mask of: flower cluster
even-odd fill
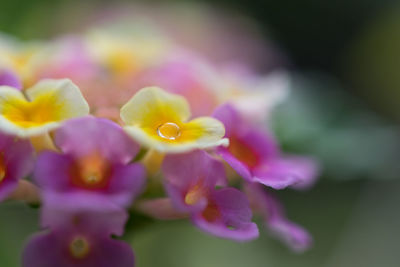
[[[296,251],[303,251],[311,245],[311,238],[305,230],[287,219],[282,206],[271,191],[287,188],[302,189],[310,187],[317,176],[318,168],[313,159],[284,154],[270,131],[263,126],[270,110],[285,94],[285,89],[278,86],[284,78],[280,76],[260,77],[237,71],[218,68],[199,56],[150,31],[122,31],[114,30],[91,30],[79,36],[69,36],[46,42],[22,43],[6,38],[0,39],[0,199],[21,199],[40,202],[42,232],[31,238],[23,253],[23,267],[68,266],[134,266],[134,257],[129,245],[114,237],[123,235],[129,211],[139,212],[156,219],[190,218],[194,226],[212,235],[238,241],[249,241],[258,237],[260,231],[252,219],[253,212],[261,216],[270,232]]]

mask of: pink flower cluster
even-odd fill
[[[47,42],[13,45],[14,41],[3,39],[0,53],[7,59],[0,63],[0,199],[29,199],[24,193],[27,186],[40,204],[42,232],[32,237],[23,252],[23,267],[81,266],[114,267],[134,266],[134,255],[129,245],[114,236],[123,236],[129,209],[160,220],[187,218],[199,229],[214,236],[240,241],[251,241],[259,236],[258,226],[252,221],[253,213],[261,216],[268,230],[296,251],[304,251],[313,242],[307,231],[287,218],[282,206],[272,191],[289,187],[300,190],[311,187],[318,174],[318,166],[313,159],[301,156],[287,155],[280,150],[277,140],[265,126],[265,120],[273,107],[286,93],[282,75],[259,76],[218,67],[167,39],[153,34],[95,29],[78,36],[70,36]],[[152,194],[161,186],[165,189],[161,195]]]

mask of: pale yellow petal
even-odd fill
[[[131,98],[121,109],[121,119],[128,125],[133,125],[144,128],[148,127],[151,128],[156,128],[160,125],[167,122],[172,122],[178,124],[187,120],[191,116],[189,106],[185,98],[179,95],[169,93],[157,87],[148,87],[142,89]]]
[[[198,148],[204,148],[213,147],[221,145],[228,145],[227,139],[222,139],[225,134],[225,129],[223,123],[216,119],[209,117],[199,117],[189,122],[184,124],[182,131],[182,136],[181,141],[184,142],[191,141],[195,140]]]
[[[151,128],[142,128],[135,126],[127,126],[123,129],[138,142],[144,146],[158,151],[162,153],[182,153],[197,149],[203,149],[210,148],[222,145],[225,146],[229,145],[228,139],[223,138],[225,131],[222,123],[215,119],[207,117],[202,117],[186,123],[182,124],[181,133],[175,140],[168,140],[159,136],[157,132],[153,132]]]
[[[13,88],[5,86],[0,86],[0,130],[22,137],[34,136],[43,134],[58,127],[62,121],[71,118],[87,115],[89,112],[89,107],[78,88],[69,80],[66,79],[62,80],[45,80],[26,90],[26,96],[19,91]]]
[[[52,79],[47,79],[41,81],[32,87],[25,91],[27,96],[29,100],[34,101],[40,98],[47,98],[48,101],[51,101],[56,108],[54,116],[54,120],[62,120],[77,117],[84,116],[89,114],[89,106],[82,94],[80,90],[71,80],[67,79],[54,80]]]

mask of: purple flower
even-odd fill
[[[288,186],[292,186],[298,188],[305,188],[312,185],[318,173],[318,168],[314,160],[305,157],[291,156],[282,156],[277,143],[271,134],[252,125],[243,120],[235,109],[230,104],[225,104],[217,109],[214,114],[214,117],[223,122],[226,130],[226,137],[229,138],[230,143],[228,147],[218,147],[217,151],[230,166],[240,175],[249,182],[257,182],[276,189],[282,189]]]
[[[42,188],[45,202],[55,202],[62,205],[68,199],[82,197],[82,202],[90,202],[94,205],[101,205],[110,200],[116,204],[124,206],[130,204],[135,196],[139,194],[144,185],[145,179],[144,168],[139,164],[130,162],[138,152],[139,146],[128,137],[117,124],[107,120],[90,117],[71,120],[58,130],[55,135],[55,144],[64,154],[49,151],[41,154],[38,159],[35,170],[35,179]]]
[[[111,238],[111,235],[122,235],[124,225],[127,219],[127,213],[120,209],[105,209],[107,212],[97,210],[87,209],[87,207],[71,207],[74,205],[68,205],[61,209],[53,205],[49,206],[45,204],[42,211],[42,226],[50,228],[48,231],[34,235],[26,246],[22,256],[22,267],[67,267],[76,266],[87,267],[91,266],[96,267],[134,267],[134,255],[129,245],[121,241]]]
[[[246,192],[250,200],[252,206],[254,210],[263,216],[266,227],[274,237],[280,240],[294,251],[297,252],[302,252],[310,248],[313,242],[311,235],[303,228],[287,219],[282,205],[276,197],[266,190],[259,184],[254,183],[246,185]]]
[[[202,230],[219,237],[231,239],[239,241],[247,241],[258,237],[258,230],[257,225],[251,222],[252,215],[248,200],[244,194],[237,189],[227,187],[220,189],[216,189],[216,185],[225,185],[226,179],[223,164],[213,158],[203,151],[195,151],[187,154],[169,155],[165,158],[163,165],[163,169],[165,177],[165,187],[173,203],[178,210],[190,213],[193,223]]]
[[[13,72],[7,69],[0,69],[0,86],[8,86],[21,90],[23,86],[22,87],[22,83],[18,76]]]
[[[13,136],[7,135],[0,132],[0,201],[3,200],[7,197],[14,191],[18,184],[18,180],[28,175],[32,170],[34,161],[33,154],[33,149],[29,141],[19,139]]]

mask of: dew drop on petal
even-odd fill
[[[178,125],[172,122],[168,122],[161,125],[157,128],[157,135],[161,137],[168,140],[175,140],[182,134]]]

